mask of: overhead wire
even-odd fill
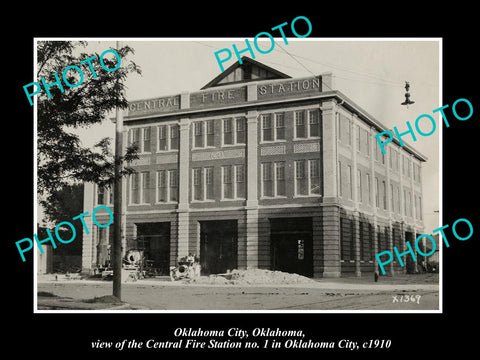
[[[308,57],[289,52],[277,43],[281,50],[285,53],[296,62],[305,70],[311,74],[316,75],[297,59],[301,59],[330,68],[366,77],[371,79],[374,81],[370,81],[367,79],[361,79],[349,77],[335,75],[333,76],[342,79],[355,81],[369,84],[402,87],[404,86],[404,82],[390,79],[373,74],[350,69],[348,68],[322,61],[315,60]],[[212,48],[219,50],[219,48],[202,42],[196,41],[196,43]],[[273,62],[269,61],[265,61],[278,65],[294,69],[299,69],[287,65]],[[417,85],[421,84],[432,87],[438,87],[438,84],[418,83],[414,83]],[[273,51],[281,52],[279,50],[274,48]]]

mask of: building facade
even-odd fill
[[[242,64],[236,63],[198,91],[131,102],[124,112],[124,146],[135,142],[139,148],[139,159],[130,164],[137,172],[123,181],[123,254],[130,249],[142,249],[160,274],[168,274],[169,266],[175,266],[179,258],[194,252],[199,258],[203,274],[221,273],[231,269],[259,268],[292,272],[311,277],[358,276],[375,271],[375,253],[393,248],[406,249],[405,242],[414,240],[423,231],[421,167],[426,158],[409,146],[401,147],[395,141],[386,146],[387,154],[382,154],[375,138],[385,127],[334,87],[331,73],[302,78],[294,78],[245,57]],[[82,265],[84,273],[108,264],[113,226],[84,233]],[[89,212],[99,204],[113,205],[113,190],[85,184],[84,210]],[[416,262],[403,267],[393,261],[389,266],[390,273],[415,270]]]

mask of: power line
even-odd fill
[[[315,75],[312,71],[307,68],[304,64],[300,62],[297,58],[306,60],[311,62],[317,64],[330,68],[366,77],[377,81],[369,81],[366,79],[357,79],[349,77],[334,75],[335,77],[346,80],[350,80],[370,84],[383,85],[399,87],[403,87],[403,81],[397,81],[386,78],[383,78],[374,74],[359,71],[336,65],[326,62],[319,61],[308,57],[296,54],[289,52],[277,43],[281,50],[294,60],[305,70],[311,74]],[[300,68],[292,67],[287,65],[274,62],[268,60],[264,62],[266,62],[298,70]],[[219,50],[219,48],[211,45],[197,41],[195,42],[199,44],[214,49]],[[426,86],[434,87],[438,88],[438,84],[420,83]],[[280,50],[273,48],[274,51],[280,52]]]
[[[280,45],[280,44],[277,45],[288,55],[304,68],[306,70],[313,75],[316,75],[311,71],[298,60],[287,51],[281,46]]]

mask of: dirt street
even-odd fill
[[[340,279],[327,281],[323,280],[311,284],[283,285],[226,285],[186,284],[155,279],[147,279],[126,283],[122,286],[122,301],[140,310],[307,310],[439,310],[438,277],[428,274],[423,277],[417,275],[413,278],[405,277],[401,278],[383,279],[377,283],[364,279]],[[79,300],[112,295],[112,281],[75,280],[67,281],[51,281],[43,282],[39,279],[37,291],[53,294],[59,297],[67,297]],[[43,297],[39,297],[40,304]]]

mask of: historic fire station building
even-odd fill
[[[203,274],[221,273],[231,269],[259,268],[292,272],[311,277],[335,277],[374,272],[376,253],[393,248],[406,249],[405,241],[412,240],[423,231],[421,165],[427,159],[411,147],[390,143],[384,157],[374,136],[387,128],[334,87],[331,73],[302,78],[294,78],[248,58],[243,58],[243,64],[234,64],[198,91],[134,101],[124,113],[124,145],[134,142],[139,146],[139,159],[130,165],[138,172],[123,181],[123,254],[130,249],[141,249],[160,274],[168,274],[169,266],[176,265],[178,258],[194,253],[199,257]],[[108,264],[113,230],[112,226],[84,234],[82,265],[84,273]],[[113,205],[113,191],[86,183],[84,206],[89,213],[98,204]],[[395,261],[389,265],[390,272],[406,270]]]

